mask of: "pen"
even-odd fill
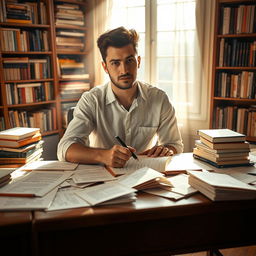
[[[125,147],[129,149],[132,155],[133,158],[137,160],[139,160],[136,154],[130,150],[127,145],[126,145],[124,141],[123,142],[119,136],[115,136],[115,137],[120,144],[124,147]]]

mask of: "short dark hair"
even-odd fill
[[[118,28],[108,31],[104,33],[98,38],[97,42],[103,61],[106,62],[107,51],[108,47],[112,46],[113,47],[120,48],[127,45],[132,44],[136,53],[137,53],[137,48],[139,37],[137,32],[133,29],[128,30],[123,27],[118,27]]]

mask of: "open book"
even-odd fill
[[[189,171],[189,184],[196,189],[197,189],[203,194],[213,201],[228,200],[256,199],[256,188],[234,178],[229,175],[225,174],[210,172],[203,172]]]
[[[187,173],[187,170],[203,170],[201,169],[210,170],[213,168],[212,167],[194,159],[193,158],[191,153],[182,153],[171,156],[167,157],[157,157],[155,158],[143,156],[138,156],[139,161],[135,160],[136,159],[130,158],[129,160],[123,168],[114,168],[106,167],[114,176],[125,174],[130,172],[144,167],[148,167],[167,175],[174,175],[183,173]]]

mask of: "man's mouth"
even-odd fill
[[[124,75],[126,76],[121,76],[120,75],[119,80],[126,80],[131,78],[131,76],[130,75]]]

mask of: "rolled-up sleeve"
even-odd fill
[[[92,113],[92,109],[94,104],[90,100],[87,93],[84,93],[77,104],[74,111],[74,115],[65,132],[58,145],[57,154],[59,161],[65,161],[66,159],[66,153],[69,147],[74,143],[79,143],[86,146],[89,146],[90,142],[89,140],[89,136],[94,127],[94,122]]]
[[[159,145],[173,146],[177,151],[177,153],[179,153],[183,152],[183,145],[181,136],[180,132],[178,128],[177,121],[175,114],[175,110],[174,108],[169,101],[167,96],[165,95],[163,99],[163,103],[161,112],[160,123],[157,133],[158,135],[158,141]]]

